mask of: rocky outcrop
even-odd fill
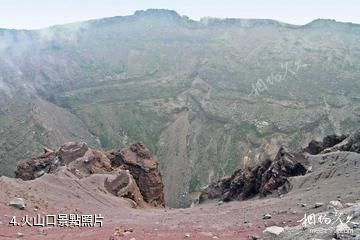
[[[322,151],[325,153],[337,151],[346,151],[360,153],[360,129],[349,135],[349,136],[339,143],[333,146],[328,147]]]
[[[118,151],[106,152],[99,151],[89,148],[86,143],[69,142],[63,145],[56,151],[45,149],[43,154],[36,158],[22,162],[19,164],[15,173],[17,178],[25,180],[31,180],[40,177],[45,174],[51,174],[58,173],[62,171],[70,171],[77,179],[85,178],[93,174],[111,174],[114,175],[105,181],[106,189],[113,194],[120,197],[128,198],[135,202],[137,206],[142,207],[149,205],[156,207],[161,207],[165,206],[162,177],[159,170],[157,161],[152,155],[149,149],[143,143],[136,143],[124,149]]]
[[[289,180],[290,177],[302,175],[312,171],[308,159],[312,157],[311,155],[322,154],[339,151],[346,151],[360,153],[360,130],[358,130],[349,135],[331,135],[324,137],[322,141],[311,141],[305,149],[300,153],[291,153],[286,151],[284,147],[281,147],[273,161],[267,159],[260,164],[255,166],[237,170],[231,177],[226,177],[216,182],[212,183],[203,190],[200,195],[199,202],[203,202],[209,199],[217,199],[225,201],[238,200],[242,200],[258,196],[263,197],[274,194],[283,194],[289,192],[293,186]]]
[[[122,169],[129,170],[131,174],[134,178],[140,189],[142,195],[145,201],[153,206],[164,206],[165,202],[164,198],[163,189],[164,188],[160,171],[159,170],[157,161],[155,161],[150,151],[144,144],[140,143],[136,143],[127,148],[121,150],[121,151],[108,153],[108,155],[111,160],[113,166],[117,167],[121,167]]]
[[[211,184],[203,190],[198,201],[201,203],[209,199],[219,199],[225,201],[238,200],[242,200],[258,196],[266,196],[272,194],[280,194],[287,193],[292,188],[288,178],[294,176],[303,175],[307,172],[308,164],[306,158],[301,154],[293,154],[288,152],[282,147],[278,152],[274,160],[267,160],[256,166],[248,168],[244,170],[240,169],[235,172],[232,176]]]
[[[147,205],[142,196],[137,184],[136,183],[133,177],[128,170],[119,170],[117,173],[106,179],[105,184],[104,184],[106,189],[110,192],[117,196],[130,199],[134,201],[136,206],[142,207],[146,207]]]
[[[302,154],[292,153],[287,152],[284,148],[280,148],[274,160],[267,170],[263,173],[260,189],[260,195],[265,196],[271,194],[275,190],[279,191],[279,193],[286,193],[290,191],[291,185],[288,179],[289,177],[303,175],[307,172],[308,167],[308,163],[306,159]]]
[[[60,161],[56,153],[47,149],[44,149],[44,154],[36,158],[26,161],[19,163],[15,172],[15,174],[16,178],[20,178],[24,180],[31,180],[41,176],[46,173],[53,173],[57,170],[60,165],[63,165]]]
[[[338,151],[347,151],[360,153],[360,129],[356,131],[349,135],[330,135],[323,138],[323,141],[319,141],[313,140],[309,143],[307,147],[302,150],[305,152],[314,155],[322,153],[326,153]]]
[[[315,155],[313,154],[318,154],[322,152],[324,149],[332,147],[341,142],[349,136],[345,135],[330,135],[325,137],[324,137],[322,141],[320,141],[312,140],[304,150],[304,152],[306,152]]]
[[[61,166],[66,166],[68,171],[70,171],[79,178],[85,177],[95,173],[106,173],[112,171],[111,161],[107,158],[105,153],[98,151],[89,148],[86,143],[81,143],[69,142],[61,146],[56,152],[49,149],[44,149],[44,154],[36,158],[26,161],[20,163],[15,172],[16,177],[25,180],[31,180],[41,176],[46,173],[50,174],[58,172]]]

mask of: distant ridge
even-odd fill
[[[187,16],[178,14],[175,10],[161,9],[148,9],[146,10],[139,10],[135,11],[133,15],[107,17],[82,21],[72,22],[74,23],[59,24],[39,29],[32,30],[22,29],[13,29],[3,28],[2,29],[0,25],[0,31],[9,30],[19,31],[23,30],[28,31],[35,31],[43,29],[58,27],[69,25],[84,23],[88,23],[96,25],[115,23],[120,20],[131,21],[146,17],[165,19],[171,21],[187,23],[191,23],[200,26],[228,26],[245,27],[243,28],[252,27],[262,27],[266,26],[283,27],[293,28],[316,27],[335,25],[349,26],[356,27],[360,26],[358,23],[346,22],[337,21],[332,19],[316,19],[306,24],[300,25],[296,24],[292,24],[271,19],[241,18],[219,18],[208,16],[210,17],[202,17],[199,21],[191,19]]]

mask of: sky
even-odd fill
[[[59,24],[116,16],[124,16],[133,14],[137,10],[145,10],[151,8],[171,9],[176,11],[181,15],[185,15],[193,19],[198,20],[202,17],[237,18],[250,18],[273,19],[288,23],[303,25],[317,18],[334,19],[338,21],[360,23],[360,0],[175,0],[68,0],[0,0],[0,28],[31,29],[37,29]]]

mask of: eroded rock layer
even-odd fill
[[[163,190],[163,183],[156,159],[152,155],[149,149],[143,143],[136,143],[124,149],[118,151],[106,152],[99,151],[89,148],[86,143],[69,142],[64,144],[57,150],[44,149],[44,153],[40,156],[36,158],[21,162],[18,166],[15,173],[17,178],[25,180],[31,180],[40,177],[45,174],[57,174],[65,170],[71,172],[76,178],[80,179],[88,177],[94,174],[111,174],[111,177],[107,178],[104,183],[108,191],[117,196],[130,199],[135,202],[137,206],[142,207],[148,205],[156,207],[161,207],[165,206]]]
[[[331,135],[327,136],[321,141],[312,140],[304,150],[300,153],[291,153],[286,151],[284,147],[280,148],[276,156],[272,161],[268,159],[255,166],[237,170],[231,177],[226,177],[216,182],[212,183],[201,192],[199,199],[199,203],[212,199],[217,199],[225,201],[238,200],[243,200],[257,196],[262,197],[273,194],[283,194],[289,192],[293,186],[289,180],[291,177],[304,175],[308,172],[312,172],[312,168],[309,164],[309,156],[314,155],[342,151],[360,153],[360,129],[348,135]]]
[[[278,152],[274,160],[272,161],[267,159],[260,164],[253,167],[249,167],[245,170],[239,169],[230,177],[223,179],[210,185],[202,191],[199,201],[201,203],[209,199],[220,199],[224,201],[239,200],[244,200],[256,196],[266,196],[275,193],[281,194],[286,193],[292,188],[288,178],[292,176],[303,175],[307,172],[308,166],[305,156],[301,154],[293,154],[288,152],[282,147]]]

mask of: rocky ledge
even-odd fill
[[[239,200],[243,200],[258,196],[265,196],[277,193],[278,194],[283,194],[288,192],[291,188],[288,178],[292,176],[303,175],[307,172],[309,167],[306,158],[301,154],[293,154],[288,152],[282,147],[278,152],[274,160],[272,161],[268,159],[256,166],[242,170],[242,169],[237,170],[231,177],[227,177],[217,182],[211,184],[202,191],[199,200],[200,203],[210,199],[218,199],[224,201]]]
[[[291,182],[289,181],[291,177],[303,175],[312,171],[312,168],[309,164],[309,158],[313,155],[343,151],[360,153],[360,130],[358,130],[349,135],[330,135],[324,138],[323,141],[312,141],[299,153],[290,153],[283,147],[280,148],[274,160],[267,159],[261,163],[252,167],[236,170],[231,177],[226,177],[216,182],[212,183],[202,190],[199,199],[199,204],[208,200],[217,199],[222,201],[243,200],[255,197],[264,197],[270,195],[280,195],[289,192],[292,188]]]
[[[54,174],[65,177],[79,179],[85,178],[95,174],[109,174],[104,182],[105,188],[111,193],[116,196],[126,198],[132,201],[134,207],[145,207],[149,206],[158,207],[164,207],[165,203],[163,189],[164,188],[160,171],[156,160],[152,155],[148,148],[142,143],[135,143],[124,149],[118,151],[104,152],[89,148],[86,143],[70,142],[61,146],[58,150],[44,149],[44,153],[38,157],[22,162],[19,164],[15,173],[16,177],[26,181],[41,177],[45,174]]]

